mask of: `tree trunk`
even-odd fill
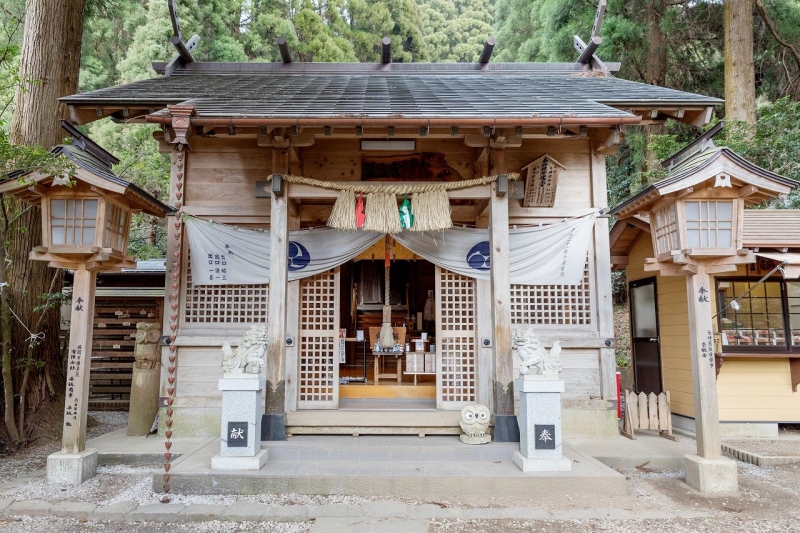
[[[666,9],[665,0],[650,0],[647,9],[647,26],[648,54],[646,68],[646,83],[658,86],[664,86],[666,81],[667,53],[666,37],[663,29],[661,25]]]
[[[85,0],[28,0],[20,60],[20,77],[22,81],[16,92],[10,135],[10,142],[21,145],[38,145],[48,148],[60,143],[63,137],[59,119],[68,119],[66,106],[58,102],[58,97],[76,93],[78,81]],[[27,328],[35,328],[39,313],[34,312],[35,307],[43,304],[42,295],[50,290],[54,272],[44,263],[27,259],[32,248],[41,244],[41,211],[36,208],[26,211],[8,230],[8,280],[11,291],[11,307]],[[56,390],[63,391],[62,385],[64,372],[59,343],[60,323],[58,310],[48,312],[48,316],[41,323],[41,330],[32,333],[44,332],[44,339],[33,352],[35,359],[44,362],[44,366],[31,377],[32,396],[28,396],[27,405],[32,408],[42,401],[47,387],[40,386],[48,373],[56,378]],[[12,331],[12,353],[16,383],[20,383],[25,364],[29,334],[18,320],[14,320]],[[9,214],[26,208],[25,204],[8,199]],[[60,291],[62,286],[59,279],[52,290]]]
[[[21,51],[19,75],[22,81],[16,92],[10,139],[14,144],[29,145],[37,144],[49,148],[60,143],[64,136],[58,119],[68,119],[67,107],[57,101],[59,97],[76,93],[78,83],[85,0],[27,0],[25,26]]]
[[[12,318],[10,310],[10,303],[11,299],[9,285],[0,286],[0,365],[2,369],[4,416],[4,425],[12,444],[18,445],[21,441],[16,425],[14,410],[14,382],[12,359]],[[0,245],[0,283],[6,283],[6,260],[5,247]],[[6,211],[3,211],[3,220],[0,224],[0,243],[5,242],[7,223]],[[0,194],[0,203],[5,199]]]
[[[728,120],[742,121],[752,125],[756,122],[755,99],[755,79],[753,49],[753,0],[725,0],[723,13],[724,25],[725,102],[725,115]]]
[[[648,53],[646,67],[646,82],[652,85],[665,86],[666,82],[667,58],[667,46],[665,33],[661,24],[666,11],[666,0],[649,0],[647,7],[647,27]],[[645,171],[654,168],[657,163],[654,152],[650,149],[651,137],[655,135],[663,135],[665,132],[664,123],[650,125],[645,127],[644,138],[646,154]],[[643,182],[651,182],[643,173]]]

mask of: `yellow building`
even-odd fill
[[[736,216],[736,204],[752,205],[789,190],[796,183],[752,165],[727,148],[714,146],[709,134],[664,164],[671,166],[669,176],[613,210],[619,216],[610,233],[612,267],[627,271],[635,384],[636,391],[653,392],[670,391],[674,424],[693,431],[695,413],[690,346],[690,324],[686,276],[667,275],[648,266],[665,255],[691,254],[693,236],[734,239],[735,251],[739,258],[753,257],[740,264],[730,266],[729,271],[713,273],[707,297],[711,302],[714,333],[720,337],[723,351],[715,354],[718,408],[722,435],[777,435],[779,423],[800,423],[800,286],[798,262],[800,247],[800,210],[746,209]],[[660,212],[653,203],[646,214],[636,205],[652,195],[687,199],[686,213]],[[677,237],[670,234],[670,225],[685,224],[689,242],[667,242]],[[695,217],[689,212],[699,207]],[[728,218],[725,209],[733,211]],[[649,219],[656,212],[656,221]]]

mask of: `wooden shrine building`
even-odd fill
[[[561,341],[566,391],[563,402],[564,434],[568,437],[610,437],[617,433],[615,370],[608,225],[605,156],[614,151],[626,125],[652,124],[672,119],[703,127],[709,120],[716,99],[619,79],[583,63],[545,64],[398,64],[208,63],[155,63],[156,78],[62,98],[77,125],[107,117],[122,123],[156,124],[161,150],[171,156],[170,203],[180,211],[169,218],[161,404],[169,407],[174,434],[219,434],[221,347],[225,340],[235,346],[252,324],[267,324],[269,334],[264,439],[281,439],[285,433],[458,433],[460,406],[471,401],[487,404],[493,412],[496,438],[513,439],[514,418],[512,330],[531,326],[546,347]],[[453,224],[487,229],[486,279],[474,279],[430,262],[389,236],[328,271],[298,280],[289,279],[299,253],[289,248],[292,231],[325,226],[340,192],[288,178],[297,177],[361,189],[374,185],[440,184],[521,173],[521,185],[501,179],[447,191]],[[193,272],[183,214],[235,227],[269,230],[269,278],[259,283],[205,285],[206,272]],[[594,217],[579,284],[512,284],[508,240],[518,228],[555,224],[584,216]],[[389,354],[376,353],[369,329],[381,326],[383,306],[390,306],[400,351]],[[392,272],[389,288],[383,284],[386,263]]]

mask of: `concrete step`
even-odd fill
[[[477,446],[471,446],[461,443],[458,436],[432,436],[421,438],[414,436],[362,436],[358,437],[330,436],[296,436],[284,442],[264,442],[261,447],[269,449],[270,460],[287,461],[356,461],[379,462],[452,462],[456,463],[510,461],[513,451],[518,449],[518,443],[493,443]]]
[[[262,444],[269,450],[268,460],[260,470],[219,471],[210,469],[211,457],[219,452],[219,440],[207,442],[182,456],[174,462],[170,471],[171,492],[179,494],[251,494],[270,493],[333,494],[395,498],[404,497],[433,501],[439,498],[469,501],[490,495],[530,501],[560,492],[569,494],[574,498],[588,497],[597,493],[623,493],[626,485],[624,476],[593,459],[566,446],[563,453],[573,461],[571,472],[544,472],[524,473],[511,462],[511,454],[519,445],[511,443],[495,443],[480,446],[456,445],[451,437],[420,438],[396,437],[297,437],[286,442]],[[163,472],[155,472],[152,478],[154,490],[160,490],[163,483]]]

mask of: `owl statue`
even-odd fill
[[[469,444],[483,444],[491,441],[491,436],[486,434],[489,426],[491,413],[487,406],[480,404],[471,404],[465,406],[461,412],[460,426],[464,433],[460,436],[462,442]]]

